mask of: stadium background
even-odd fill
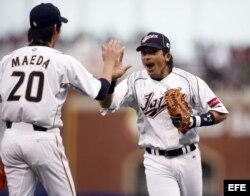
[[[111,0],[102,1],[98,0],[89,1],[85,0],[68,1],[64,0],[46,1],[52,2],[59,7],[63,15],[69,19],[69,24],[62,26],[62,37],[56,48],[77,58],[92,73],[98,78],[102,67],[100,45],[110,38],[120,38],[126,46],[124,64],[134,64],[128,74],[143,67],[140,62],[140,54],[135,52],[141,36],[150,31],[158,31],[167,35],[171,40],[175,66],[188,70],[202,77],[212,88],[230,111],[229,118],[221,124],[211,127],[200,129],[200,147],[202,154],[204,177],[204,196],[223,196],[223,179],[250,179],[250,154],[248,150],[250,146],[250,106],[249,102],[250,92],[250,26],[248,9],[250,4],[247,0],[190,0],[178,0],[174,1],[166,0],[139,0],[135,2],[128,0],[119,1]],[[134,111],[125,109],[105,117],[99,115],[99,104],[70,90],[68,99],[63,109],[64,126],[62,132],[66,151],[74,178],[78,195],[91,196],[147,196],[142,161],[144,152],[137,147],[137,134]],[[0,4],[0,18],[2,19],[0,31],[0,57],[17,48],[27,44],[26,34],[28,27],[28,14],[30,9],[42,1],[32,0],[15,1],[11,0],[2,0]],[[36,195],[45,195],[43,188],[39,184]],[[0,195],[7,195],[7,190],[0,191]]]

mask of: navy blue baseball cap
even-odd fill
[[[170,50],[170,42],[168,38],[164,35],[160,33],[154,32],[149,32],[148,34],[141,39],[141,45],[137,47],[136,51],[140,51],[145,47],[151,47],[167,51],[168,53]]]
[[[64,17],[62,17],[58,8],[52,4],[50,3],[41,3],[33,8],[30,13],[30,27],[34,29],[40,29],[52,26],[55,24],[60,24],[61,22],[66,23],[69,21]]]

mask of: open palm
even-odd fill
[[[123,58],[124,54],[124,49],[123,47],[120,51],[119,58],[117,60],[113,69],[112,76],[112,80],[116,80],[121,77],[126,73],[128,69],[132,67],[132,65],[128,65],[124,66],[122,63]]]

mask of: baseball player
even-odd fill
[[[141,44],[136,50],[141,52],[141,58],[144,69],[140,71],[132,73],[115,87],[116,79],[124,73],[121,62],[116,65],[116,74],[111,85],[109,95],[102,101],[100,101],[102,115],[117,111],[121,107],[131,107],[137,112],[137,125],[139,133],[139,140],[138,145],[145,150],[144,161],[145,171],[148,191],[150,196],[202,196],[202,173],[200,152],[198,146],[199,137],[197,133],[197,128],[203,126],[210,126],[221,122],[226,119],[228,112],[220,100],[202,79],[188,72],[173,66],[173,58],[170,52],[170,41],[165,35],[155,32],[150,32],[141,39]],[[177,129],[181,121],[181,117],[172,118],[169,114],[164,99],[164,95],[165,91],[172,88],[179,88],[185,96],[185,99],[192,108],[192,114],[188,131],[185,135]]]
[[[6,130],[3,137],[1,148],[1,157],[4,164],[7,177],[9,196],[29,196],[34,195],[34,193],[38,179],[47,191],[48,195],[69,196],[75,196],[76,194],[71,173],[60,133],[60,129],[63,125],[61,118],[61,110],[67,96],[68,88],[71,86],[78,91],[94,100],[100,100],[105,97],[109,89],[114,65],[121,53],[122,49],[118,40],[112,40],[106,45],[102,45],[102,55],[104,63],[102,75],[100,79],[95,78],[76,59],[52,48],[57,44],[60,35],[62,23],[68,23],[67,19],[61,16],[59,9],[51,3],[43,3],[34,7],[30,13],[30,27],[28,34],[29,45],[16,50],[3,57],[0,63],[0,92],[2,103],[1,115],[2,119],[6,124]]]

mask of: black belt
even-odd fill
[[[47,131],[47,128],[41,127],[34,124],[32,124],[34,131],[45,131],[43,132]],[[14,123],[10,121],[6,121],[6,126],[7,128],[11,128],[12,127],[12,123]]]
[[[145,151],[146,150],[149,154],[161,155],[164,156],[173,157],[178,156],[189,153],[190,152],[195,150],[196,149],[196,145],[194,144],[189,144],[191,145],[187,145],[181,148],[176,149],[172,150],[163,150],[157,149],[146,147]]]

